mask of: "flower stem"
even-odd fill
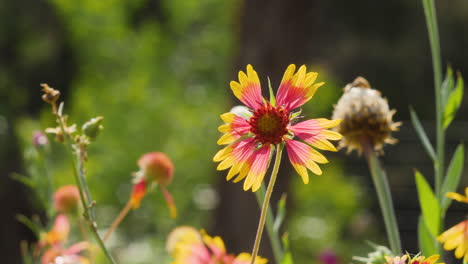
[[[274,225],[274,217],[272,211],[273,210],[267,210],[266,221],[266,228],[270,239],[273,252],[276,263],[280,263],[281,260],[283,255],[279,234],[275,232]],[[257,200],[259,204],[260,207],[265,199],[265,195],[266,189],[264,184],[262,183],[261,187],[260,188],[257,192],[255,192]]]
[[[129,200],[125,206],[116,218],[111,225],[109,229],[105,235],[103,239],[104,242],[106,242],[110,236],[115,230],[128,213],[131,209],[132,208],[132,204],[130,200]]]
[[[369,167],[377,194],[384,221],[389,242],[392,252],[397,255],[400,255],[402,251],[400,238],[391,195],[388,181],[384,170],[381,166],[376,154],[373,148],[373,144],[371,143],[369,139],[363,139],[361,143],[363,147],[364,151]]]
[[[444,171],[444,156],[445,134],[443,126],[443,105],[441,93],[442,83],[442,71],[440,49],[439,34],[438,30],[436,10],[434,0],[422,0],[428,32],[431,50],[434,76],[434,86],[436,106],[436,118],[437,160],[434,164],[435,174],[435,191],[436,195],[439,200],[442,198],[441,189]]]
[[[83,169],[81,169],[83,160],[81,159],[81,155],[75,158],[72,140],[70,136],[67,132],[65,128],[66,126],[64,118],[61,113],[54,108],[54,112],[57,117],[57,121],[63,133],[65,146],[70,156],[72,163],[75,180],[77,184],[79,191],[80,195],[80,199],[84,210],[83,215],[87,223],[90,230],[98,244],[110,263],[114,264],[115,262],[113,258],[105,246],[97,231],[96,227],[96,223],[94,220],[94,215],[91,211],[91,201],[89,196],[85,198],[84,193],[89,194],[89,190],[87,187]],[[79,169],[75,164],[75,159],[78,164]],[[85,200],[87,198],[90,200]]]
[[[262,207],[261,213],[254,245],[252,252],[252,258],[250,264],[254,264],[255,260],[257,256],[258,252],[267,215],[268,208],[273,189],[278,173],[281,160],[281,156],[283,147],[280,143],[277,146],[275,161],[270,179],[266,192]]]

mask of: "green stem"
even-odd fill
[[[281,156],[283,147],[282,145],[278,144],[276,148],[276,154],[275,161],[270,179],[266,192],[263,202],[262,207],[261,213],[254,245],[252,252],[252,258],[250,264],[254,264],[255,260],[257,256],[262,236],[263,231],[265,224],[269,203],[273,189],[278,173],[281,160]]]
[[[280,263],[281,260],[283,255],[279,234],[275,232],[274,225],[274,218],[272,210],[268,210],[267,212],[266,219],[266,226],[267,232],[269,236],[273,252],[276,263]],[[260,188],[257,192],[255,192],[257,200],[259,204],[260,207],[265,199],[265,197],[266,189],[264,183],[263,182]]]
[[[390,246],[393,253],[397,255],[400,255],[402,251],[399,232],[394,210],[391,194],[388,181],[384,170],[381,166],[376,154],[373,148],[373,144],[368,140],[363,140],[362,144],[372,177],[373,181],[378,197],[379,203],[382,213]]]
[[[82,166],[80,157],[75,157],[73,150],[73,144],[69,134],[65,131],[65,123],[60,113],[56,113],[58,122],[62,131],[65,142],[64,142],[72,163],[75,180],[79,189],[80,197],[84,212],[83,211],[83,216],[88,224],[90,230],[102,251],[108,259],[110,263],[114,264],[115,262],[113,258],[110,253],[105,246],[104,243],[98,233],[96,227],[96,222],[91,219],[90,204],[86,202],[85,197],[83,193],[88,193],[89,195],[89,190],[86,184],[86,191],[83,185],[83,182],[86,183],[85,176],[81,173],[84,173],[84,170],[80,170],[75,164],[75,158],[80,167]]]
[[[441,90],[442,86],[442,70],[440,48],[439,36],[436,11],[434,0],[423,0],[424,11],[428,32],[431,50],[434,76],[434,86],[436,106],[436,118],[437,162],[434,163],[435,175],[435,190],[438,200],[440,201],[442,197],[441,190],[444,172],[444,156],[445,134],[443,126],[443,115]]]

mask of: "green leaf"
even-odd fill
[[[427,136],[422,126],[416,113],[412,107],[410,105],[410,110],[411,120],[414,127],[425,149],[427,153],[434,162],[437,159],[436,156],[434,149]]]
[[[421,208],[423,217],[427,227],[430,233],[435,237],[438,235],[440,222],[440,209],[439,204],[431,188],[425,179],[419,171],[415,170],[415,176],[416,184],[418,192],[419,201]]]
[[[448,126],[449,126],[459,108],[460,107],[463,96],[464,88],[464,82],[462,77],[460,73],[457,73],[457,80],[455,88],[450,93],[445,106],[444,109],[443,125],[445,130]]]
[[[437,252],[436,243],[434,238],[429,231],[425,222],[422,216],[419,217],[418,228],[418,240],[419,248],[422,253],[422,255],[429,256],[433,255],[438,253]]]
[[[448,66],[444,81],[443,81],[441,89],[442,105],[443,109],[446,106],[449,95],[452,91],[454,86],[453,73],[452,68],[449,66]]]
[[[21,223],[25,225],[27,227],[35,234],[37,238],[39,238],[40,230],[36,223],[35,223],[30,219],[24,215],[20,214],[18,214],[17,216],[16,214],[16,219]]]
[[[285,252],[281,261],[280,264],[294,264],[294,263],[291,252],[289,246],[289,242],[288,233],[286,233],[282,236],[282,240],[284,251]]]
[[[268,80],[268,84],[270,96],[270,103],[272,106],[276,106],[276,101],[274,93],[272,87],[271,82],[269,77],[267,78]]]
[[[444,195],[448,192],[455,192],[459,184],[461,176],[463,171],[464,159],[464,148],[463,144],[459,144],[450,162],[445,179],[442,186],[441,191],[442,199],[441,204],[444,211],[448,208],[452,200]]]
[[[36,184],[36,182],[29,177],[17,173],[13,173],[9,176],[13,179],[31,188],[35,188]]]
[[[278,233],[281,226],[283,222],[286,215],[286,200],[287,196],[286,193],[283,193],[278,203],[277,215],[276,216],[274,223],[273,228],[276,233]]]

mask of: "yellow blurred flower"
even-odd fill
[[[455,249],[455,257],[459,259],[463,257],[468,258],[468,220],[466,220],[452,227],[440,235],[437,239],[440,242],[444,244],[444,249],[448,251]]]
[[[466,187],[465,190],[465,195],[462,195],[454,192],[450,192],[446,193],[446,195],[447,197],[455,200],[459,202],[461,202],[468,203],[468,187]]]
[[[166,244],[166,248],[174,260],[171,264],[249,264],[252,256],[248,253],[242,253],[236,256],[227,253],[226,250],[225,245],[221,237],[217,236],[213,237],[210,236],[203,230],[199,232],[195,228],[187,226],[182,226],[176,228],[170,233]],[[266,264],[267,260],[260,257],[256,257],[255,264]]]

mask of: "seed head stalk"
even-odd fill
[[[57,108],[55,104],[52,104],[53,108],[53,112],[56,116],[60,127],[63,132],[64,141],[67,151],[70,155],[72,163],[74,174],[75,180],[79,189],[81,203],[84,211],[83,216],[87,224],[99,246],[111,264],[116,263],[110,253],[105,246],[103,241],[99,235],[96,228],[96,223],[94,217],[94,212],[92,212],[92,204],[89,190],[87,186],[86,181],[84,174],[84,166],[83,168],[84,159],[83,161],[84,156],[80,154],[76,158],[73,149],[72,139],[66,130],[66,126],[65,121],[60,108],[57,112]],[[78,167],[75,163],[75,158],[78,165]]]
[[[263,203],[259,222],[253,249],[252,252],[252,258],[250,264],[254,264],[257,256],[264,228],[268,210],[270,200],[273,190],[279,169],[283,147],[282,143],[281,144],[276,145],[276,156],[269,183],[266,191],[265,196]]]
[[[372,140],[366,136],[361,139],[361,144],[371,173],[374,186],[376,190],[386,229],[387,235],[392,252],[397,255],[400,255],[402,251],[400,237],[398,229],[398,226],[394,210],[389,184],[384,170],[381,166],[373,146]]]

